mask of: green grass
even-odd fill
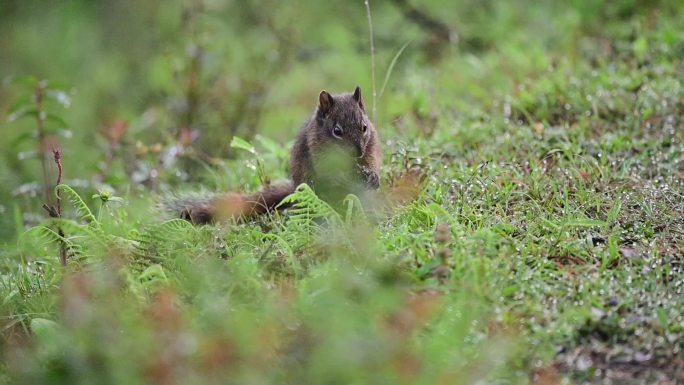
[[[386,188],[412,169],[420,169],[427,177],[420,195],[410,203],[379,214],[367,214],[353,198],[337,213],[306,190],[296,193],[297,209],[248,222],[199,227],[164,217],[155,204],[164,194],[126,179],[122,160],[106,181],[124,202],[93,200],[94,186],[63,192],[66,218],[23,232],[30,206],[16,205],[14,218],[19,235],[0,250],[1,383],[345,384],[604,383],[676,383],[684,378],[684,83],[684,13],[676,2],[651,5],[628,1],[606,3],[576,1],[572,5],[493,2],[481,7],[465,2],[454,9],[471,12],[458,20],[459,41],[438,60],[417,52],[422,42],[410,43],[397,61],[380,105],[379,129],[384,145],[383,183]],[[266,132],[250,140],[256,151],[235,151],[230,158],[211,158],[194,176],[200,183],[182,183],[183,162],[162,170],[160,190],[256,189],[265,180],[285,178],[287,151]],[[381,38],[398,17],[381,6],[374,17]],[[264,113],[265,126],[289,120],[287,102]],[[143,117],[134,119],[129,137],[145,142]],[[309,106],[319,90],[300,84],[291,96],[309,90],[301,105]],[[296,84],[302,72],[295,63],[281,83]],[[57,256],[61,244],[69,250],[70,265],[61,269]],[[71,145],[94,159],[103,155],[85,146]],[[64,241],[46,229],[60,226],[66,234]],[[402,45],[383,54],[389,64]],[[437,1],[424,6],[433,12],[440,8]]]

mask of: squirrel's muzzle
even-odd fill
[[[363,157],[365,150],[365,145],[361,143],[359,143],[355,145],[356,156],[359,158]]]

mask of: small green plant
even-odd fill
[[[32,130],[24,132],[15,139],[15,146],[21,145],[26,140],[35,140],[35,151],[24,154],[23,159],[36,158],[40,161],[42,181],[41,188],[44,198],[44,203],[49,206],[54,206],[56,200],[51,193],[53,183],[50,178],[49,165],[52,153],[60,148],[56,139],[59,135],[68,137],[72,134],[67,130],[67,125],[55,108],[47,101],[51,101],[64,108],[68,108],[71,104],[71,99],[65,85],[55,81],[42,80],[32,77],[20,77],[16,78],[10,78],[9,83],[17,86],[23,95],[14,104],[10,109],[8,118],[9,122],[15,122],[19,120],[29,118],[35,120],[35,125]]]
[[[92,198],[97,200],[99,203],[98,215],[97,217],[98,221],[102,221],[101,220],[102,213],[110,203],[115,202],[119,203],[123,202],[123,198],[114,196],[112,192],[105,190],[101,190],[96,194],[92,195]]]

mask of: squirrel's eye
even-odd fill
[[[367,131],[368,127],[365,123],[362,127],[362,132],[365,134]]]
[[[335,137],[341,137],[343,132],[342,128],[339,125],[335,125],[333,128],[332,132]]]

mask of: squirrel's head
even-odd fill
[[[353,93],[348,93],[337,95],[332,95],[324,90],[319,93],[319,102],[315,117],[317,121],[317,138],[319,142],[338,146],[349,149],[356,157],[362,157],[365,153],[374,131],[372,124],[365,111],[360,88],[357,86]]]

